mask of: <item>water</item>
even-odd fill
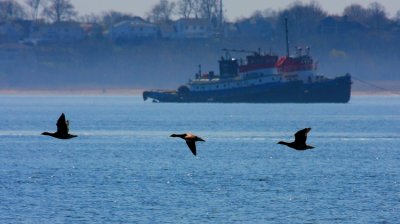
[[[349,104],[155,104],[142,101],[140,97],[115,96],[77,96],[57,97],[35,96],[0,96],[0,223],[267,223],[398,223],[400,216],[400,97],[354,96]],[[280,140],[291,140],[295,131],[305,127],[312,127],[308,141],[316,149],[300,152],[275,143]],[[56,129],[55,123],[62,111],[70,121],[70,131],[80,137],[67,141],[39,135],[44,131],[52,131]],[[181,139],[170,138],[169,134],[190,131],[207,140],[197,144],[198,157],[194,157]]]

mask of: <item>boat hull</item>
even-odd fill
[[[184,103],[205,102],[242,103],[346,103],[350,100],[351,90],[351,75],[346,75],[337,78],[310,83],[304,83],[300,81],[282,82],[270,83],[262,85],[238,88],[226,90],[202,91],[195,92],[191,91],[183,93],[176,91],[170,91],[156,90],[143,92],[143,96],[144,100],[151,98],[155,102],[180,102]]]

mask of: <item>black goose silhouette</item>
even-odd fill
[[[189,148],[193,154],[194,155],[196,156],[196,146],[195,142],[198,141],[206,141],[201,138],[197,136],[190,133],[186,133],[182,134],[173,134],[169,137],[179,137],[185,140]]]
[[[285,145],[287,146],[297,150],[305,150],[315,148],[312,146],[310,146],[306,144],[307,136],[308,132],[312,129],[310,128],[304,128],[306,129],[299,130],[299,131],[295,133],[295,141],[293,142],[287,142],[281,141],[277,143],[280,144]]]
[[[62,113],[57,122],[57,130],[55,133],[43,132],[42,135],[46,135],[51,136],[55,138],[62,139],[70,139],[78,136],[67,133],[69,132],[69,121],[65,119],[65,117],[64,113]]]

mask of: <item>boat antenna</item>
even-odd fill
[[[202,68],[201,64],[198,65],[199,71],[198,70],[199,78],[202,74],[202,70],[201,66]]]
[[[289,47],[288,32],[288,19],[289,18],[285,17],[285,25],[286,41],[286,56],[289,57]]]

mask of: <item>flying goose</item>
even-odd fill
[[[195,142],[198,141],[206,141],[201,138],[197,136],[190,133],[185,133],[183,134],[173,134],[169,137],[177,137],[181,138],[185,140],[189,148],[193,154],[194,155],[196,156],[196,146]]]
[[[55,138],[62,139],[68,139],[73,138],[78,136],[67,133],[69,132],[69,121],[65,119],[65,117],[64,113],[62,113],[57,122],[57,131],[53,133],[45,132],[42,133],[42,135],[46,135],[51,136]]]
[[[310,128],[307,128],[300,130],[295,133],[295,141],[293,142],[289,142],[279,141],[278,144],[286,145],[287,146],[297,150],[305,150],[315,148],[312,146],[310,146],[306,144],[307,136],[308,132],[312,129]]]

